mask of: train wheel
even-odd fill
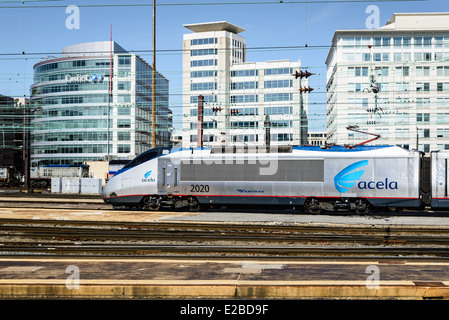
[[[143,207],[145,210],[156,211],[160,210],[160,208],[161,208],[159,199],[156,197],[145,197],[143,200]]]
[[[356,214],[363,215],[369,214],[371,211],[370,205],[366,201],[362,199],[358,199],[355,203],[355,210]]]
[[[202,206],[196,198],[190,198],[189,201],[189,210],[192,212],[198,212],[204,210],[205,208],[206,207]]]
[[[322,211],[322,209],[318,200],[314,198],[312,198],[307,201],[305,205],[306,209],[312,214],[320,214]]]

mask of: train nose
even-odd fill
[[[110,198],[118,197],[117,196],[117,194],[113,191],[114,187],[112,187],[116,184],[112,182],[114,181],[109,180],[104,187],[102,196],[104,201],[108,203]]]

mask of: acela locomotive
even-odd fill
[[[104,201],[115,206],[139,207],[149,210],[158,210],[162,208],[188,207],[192,211],[198,211],[210,207],[251,206],[295,208],[317,214],[325,210],[352,210],[360,215],[381,210],[414,209],[430,208],[434,210],[449,208],[448,181],[448,151],[433,152],[427,157],[421,152],[413,150],[409,151],[396,146],[366,146],[362,145],[351,148],[336,146],[324,149],[318,146],[290,147],[279,147],[275,150],[262,147],[230,148],[154,148],[138,156],[110,179],[104,187]]]

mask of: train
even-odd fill
[[[116,207],[132,207],[153,211],[162,209],[187,208],[193,212],[214,208],[235,207],[289,208],[318,215],[324,211],[344,211],[365,214],[381,211],[412,209],[421,210],[449,210],[449,176],[448,167],[449,151],[432,152],[428,155],[418,150],[407,150],[393,145],[359,145],[354,147],[342,146],[308,146],[266,147],[248,146],[243,148],[233,147],[169,148],[159,147],[148,150],[130,161],[109,180],[103,189],[103,201]]]
[[[46,188],[50,186],[52,178],[70,177],[75,178],[84,178],[89,176],[89,165],[44,165],[39,167],[32,167],[30,170],[30,179],[31,187],[36,188]]]
[[[0,166],[0,187],[16,187],[20,185],[23,181],[22,176],[17,171],[15,166]]]

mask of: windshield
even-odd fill
[[[133,167],[139,165],[156,157],[161,155],[164,150],[169,150],[169,148],[164,148],[160,147],[158,148],[154,148],[147,151],[141,154],[124,166],[119,172]]]

